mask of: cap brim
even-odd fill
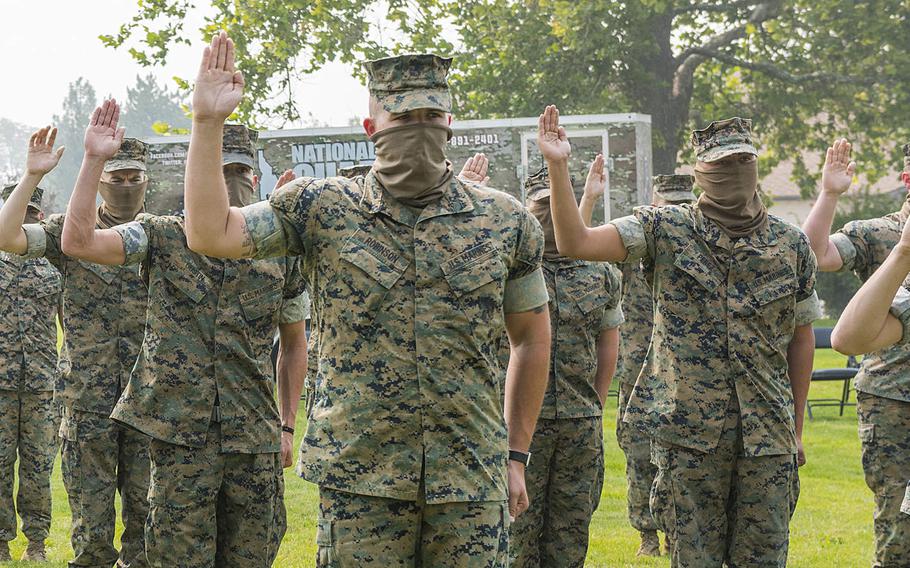
[[[697,160],[706,163],[717,161],[731,155],[738,154],[751,154],[757,156],[758,152],[756,148],[750,144],[733,144],[716,147],[697,155]]]
[[[386,94],[377,94],[377,99],[386,111],[393,113],[401,113],[419,109],[433,109],[451,113],[452,106],[451,95],[447,89],[418,89]]]
[[[251,168],[255,167],[252,157],[246,154],[229,152],[231,153],[223,153],[222,165],[237,164],[243,164]]]
[[[551,196],[551,189],[548,187],[542,189],[536,190],[531,193],[527,195],[527,199],[531,201],[538,201],[547,198]]]
[[[660,198],[667,201],[695,201],[696,198],[693,192],[689,191],[680,190],[678,191],[674,191],[654,192]]]
[[[144,162],[137,160],[109,160],[105,163],[104,172],[109,172],[121,170],[135,170],[146,171],[147,169],[146,165]]]

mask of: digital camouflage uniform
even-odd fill
[[[51,520],[51,492],[50,479],[57,447],[57,429],[59,425],[59,411],[54,402],[53,390],[57,372],[57,334],[55,320],[61,300],[62,279],[58,271],[44,258],[26,260],[12,254],[0,253],[0,333],[0,478],[0,541],[6,542],[15,539],[17,530],[16,517],[17,511],[22,520],[22,530],[29,541],[42,542],[47,538]],[[40,210],[42,190],[37,189],[28,205]],[[14,484],[17,457],[19,485],[14,504]],[[13,186],[4,190],[3,199],[8,198]]]
[[[857,394],[857,410],[862,451],[862,460],[866,481],[875,498],[874,524],[875,542],[874,567],[910,566],[910,517],[900,511],[908,506],[910,491],[910,391],[910,345],[904,342],[865,356],[854,383]],[[899,212],[881,218],[849,222],[830,238],[843,260],[842,270],[851,270],[864,282],[880,267],[899,240],[907,216]],[[910,144],[904,150],[910,154]]]
[[[653,301],[650,284],[646,280],[640,261],[622,263],[623,309],[626,321],[620,330],[621,342],[616,377],[618,381],[618,406],[616,430],[617,442],[626,456],[627,506],[630,525],[640,532],[654,532],[658,528],[651,514],[649,502],[650,492],[656,473],[656,467],[651,463],[650,440],[641,430],[630,427],[624,420],[626,407],[632,391],[646,358],[653,328]],[[688,175],[660,175],[653,178],[652,190],[656,197],[667,203],[693,202],[695,198],[692,189],[694,178]]]
[[[526,484],[531,507],[512,524],[510,531],[510,567],[583,566],[587,552],[589,523],[600,501],[604,470],[602,406],[595,384],[598,362],[598,343],[602,331],[618,327],[623,321],[620,299],[620,273],[607,263],[593,263],[545,254],[543,272],[550,301],[551,342],[549,382],[530,449],[532,456],[526,471]],[[529,178],[525,185],[529,201],[549,198],[549,179],[545,174]]]
[[[816,261],[805,235],[795,227],[771,215],[766,224],[747,237],[731,239],[695,205],[637,208],[633,215],[613,221],[628,251],[628,261],[641,260],[654,297],[654,330],[646,361],[628,403],[625,420],[652,437],[652,460],[658,470],[649,501],[657,526],[669,536],[673,567],[785,566],[789,539],[789,523],[798,495],[797,450],[793,396],[788,373],[787,352],[797,326],[809,324],[820,315],[815,289]],[[717,123],[694,136],[701,156],[716,149],[716,141],[739,148],[749,142],[748,124],[735,120],[732,128],[719,128]]]
[[[148,324],[143,348],[129,382],[113,412],[114,419],[151,437],[150,510],[146,525],[146,550],[150,565],[158,567],[236,567],[251,568],[271,566],[286,528],[280,448],[280,423],[270,358],[272,343],[278,324],[302,322],[302,282],[296,258],[261,261],[215,259],[194,253],[187,247],[183,218],[141,215],[133,222],[114,228],[123,238],[126,266],[141,265],[149,286]]]
[[[501,384],[497,350],[504,327],[504,313],[522,312],[542,306],[548,301],[539,266],[543,244],[539,224],[516,200],[504,193],[453,178],[442,198],[419,211],[393,200],[371,172],[364,178],[298,179],[276,191],[268,202],[243,209],[258,257],[300,254],[311,295],[319,339],[314,403],[300,452],[299,474],[320,486],[320,511],[317,530],[318,566],[503,566],[508,562],[507,435],[500,395]],[[379,99],[391,112],[409,108],[449,108],[448,91],[443,92],[449,60],[417,55],[373,62],[369,68],[374,95],[377,78],[391,74],[399,79],[380,83],[391,91]],[[412,91],[395,91],[408,76]]]
[[[46,257],[60,272],[63,278],[63,303],[65,339],[63,355],[71,361],[70,371],[59,375],[55,396],[62,409],[60,436],[62,440],[62,472],[72,514],[71,541],[75,556],[70,567],[110,567],[116,562],[132,568],[145,566],[143,527],[148,511],[148,439],[139,433],[119,426],[108,418],[127,381],[140,350],[144,330],[147,290],[136,267],[103,266],[70,258],[62,253],[61,244],[64,215],[53,215],[40,224],[24,226],[28,244],[27,258]],[[125,139],[118,154],[105,164],[105,169],[145,169],[147,147],[136,139]],[[114,547],[116,516],[114,501],[119,490],[121,500],[121,516],[124,527],[119,554]]]

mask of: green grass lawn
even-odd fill
[[[809,462],[801,471],[802,492],[792,525],[790,565],[794,567],[857,567],[870,565],[872,546],[872,496],[863,482],[854,408],[848,409],[844,417],[839,417],[837,408],[820,408],[815,413],[815,419],[807,422],[804,438]],[[638,536],[626,521],[624,461],[614,436],[615,406],[613,401],[605,417],[605,443],[606,461],[605,483],[600,507],[593,520],[587,566],[616,568],[630,566],[669,566],[668,559],[643,560],[635,557]],[[292,469],[286,472],[286,498],[289,528],[275,566],[293,568],[313,565],[315,550],[316,488],[293,475]],[[48,541],[51,565],[63,567],[72,554],[68,539],[69,509],[61,480],[59,461],[53,477],[54,499],[54,515],[51,535]],[[820,383],[812,386],[809,398],[833,398],[839,396],[840,384]],[[818,352],[816,359],[816,368],[843,366],[844,358],[832,352]],[[26,545],[22,535],[12,543],[13,557],[18,557]],[[302,420],[298,427],[298,438],[303,430]],[[10,566],[29,566],[29,563],[14,563]]]

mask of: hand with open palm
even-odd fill
[[[84,147],[86,157],[109,160],[117,153],[123,140],[125,128],[118,128],[120,109],[115,99],[109,99],[94,110],[89,125],[86,129],[84,137]]]
[[[31,135],[27,155],[26,170],[28,174],[34,175],[42,177],[54,169],[59,162],[65,150],[63,146],[55,150],[53,148],[56,138],[57,132],[57,128],[52,128],[48,126],[37,131]]]
[[[855,174],[856,164],[851,159],[852,145],[843,138],[836,141],[833,146],[828,148],[822,173],[822,188],[825,192],[836,195],[840,195],[844,193],[850,188]]]
[[[559,125],[559,111],[555,105],[550,105],[545,108],[544,114],[540,114],[538,126],[538,136],[537,141],[539,150],[546,160],[556,162],[567,161],[571,154],[571,147],[564,128]]]
[[[193,101],[194,119],[202,121],[210,120],[223,122],[235,111],[242,97],[244,82],[242,73],[235,68],[235,53],[233,41],[223,31],[213,37],[211,45],[205,48],[194,88]]]

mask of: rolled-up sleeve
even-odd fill
[[[27,249],[24,258],[31,259],[43,257],[45,256],[47,244],[47,235],[45,229],[39,224],[27,224],[22,227],[25,234],[27,243]]]
[[[128,223],[113,227],[113,230],[117,232],[122,238],[125,256],[124,265],[133,265],[141,263],[148,257],[149,247],[149,241],[148,234],[142,224],[138,221],[133,221]]]

